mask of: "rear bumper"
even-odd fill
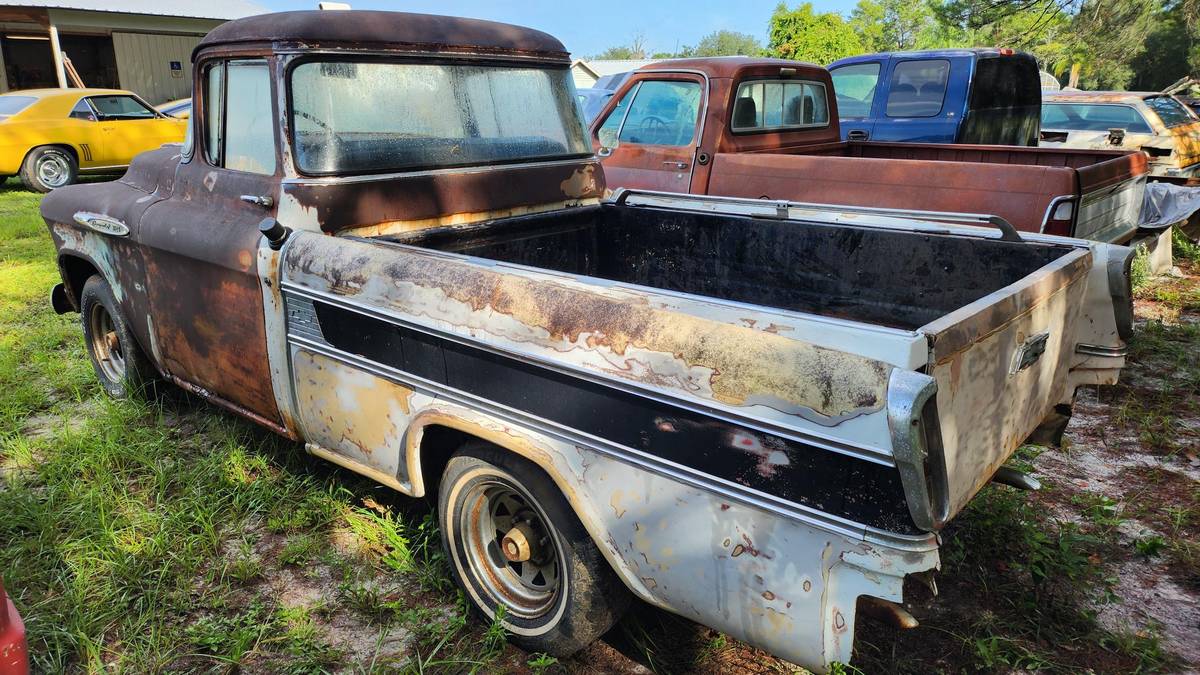
[[[28,650],[24,625],[12,601],[6,595],[2,585],[0,585],[0,675],[25,675],[29,674],[28,657]]]

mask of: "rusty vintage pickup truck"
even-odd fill
[[[989,481],[1023,482],[1003,462],[1042,421],[1067,412],[1079,384],[1114,381],[1123,363],[1130,308],[1127,248],[1015,231],[964,216],[905,217],[882,211],[625,191],[606,199],[602,170],[587,141],[562,44],[544,33],[490,22],[385,12],[287,12],[232,21],[213,30],[194,51],[195,105],[188,142],[141,155],[121,180],[57,189],[41,202],[63,277],[51,296],[57,311],[80,312],[87,349],[103,387],[118,397],[163,378],[294,440],[310,452],[412,496],[437,495],[441,533],[456,580],[485,617],[504,607],[503,626],[526,648],[566,655],[608,630],[633,596],[694,619],[819,671],[850,658],[856,620],[864,613],[911,626],[902,604],[904,579],[939,568],[939,530]]]
[[[840,141],[837,102],[828,70],[812,64],[774,59],[725,57],[669,60],[645,66],[628,78],[591,125],[591,141],[604,166],[608,186],[831,204],[987,214],[1007,219],[1019,230],[1123,243],[1135,236],[1147,173],[1147,157],[1140,152],[943,144],[893,143],[858,140]]]

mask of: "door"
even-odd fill
[[[703,95],[702,80],[697,76],[665,74],[662,79],[641,80],[628,90],[597,130],[593,143],[603,163],[607,187],[614,189],[624,187],[687,193],[690,187],[693,164],[699,139],[699,118]]]
[[[200,72],[202,86],[194,117],[195,148],[185,151],[170,198],[151,207],[143,218],[139,238],[143,245],[151,307],[152,343],[168,373],[210,396],[276,425],[280,421],[267,356],[263,293],[257,269],[258,223],[273,212],[279,184],[271,78],[266,58],[208,62]],[[269,339],[283,340],[282,334]]]
[[[157,148],[167,142],[178,142],[182,140],[182,129],[174,121],[163,119],[157,112],[135,97],[127,95],[100,95],[88,97],[87,102],[94,112],[99,132],[99,146],[92,148],[94,166],[119,166],[128,164],[133,157],[143,152]]]
[[[830,70],[838,109],[842,140],[869,140],[873,133],[875,122],[873,111],[880,75],[883,65],[882,60],[850,64]]]
[[[876,106],[877,118],[872,134],[872,140],[935,143],[954,143],[959,119],[954,102],[966,100],[965,84],[949,94],[951,82],[951,60],[943,58],[891,60],[885,92],[887,96]]]

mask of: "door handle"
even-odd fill
[[[270,208],[274,204],[272,197],[268,196],[248,195],[241,195],[239,198],[241,201],[257,205],[266,208]]]
[[[683,161],[663,161],[662,164],[682,171],[688,168],[688,163]]]
[[[864,130],[852,130],[848,132],[847,137],[848,140],[857,141],[863,141],[868,140],[869,136],[868,132]]]

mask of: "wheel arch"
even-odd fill
[[[94,275],[104,276],[97,265],[89,258],[80,252],[66,252],[60,254],[57,261],[60,274],[67,297],[76,312],[80,312],[82,289],[88,278]],[[112,280],[106,279],[111,286]]]
[[[611,543],[612,535],[600,512],[602,505],[587,497],[580,482],[555,463],[555,455],[560,455],[565,464],[568,460],[564,453],[543,441],[544,435],[473,411],[460,415],[440,408],[419,413],[411,422],[405,438],[405,455],[413,497],[435,496],[444,467],[454,452],[468,442],[484,441],[528,460],[546,474],[563,495],[572,511],[584,526],[593,542],[624,585],[638,597],[660,607],[666,607],[649,591]]]
[[[40,148],[58,148],[69,152],[75,160],[78,168],[80,160],[80,153],[79,149],[70,143],[56,142],[58,143],[43,143],[30,146],[22,157],[22,167],[31,153]]]

